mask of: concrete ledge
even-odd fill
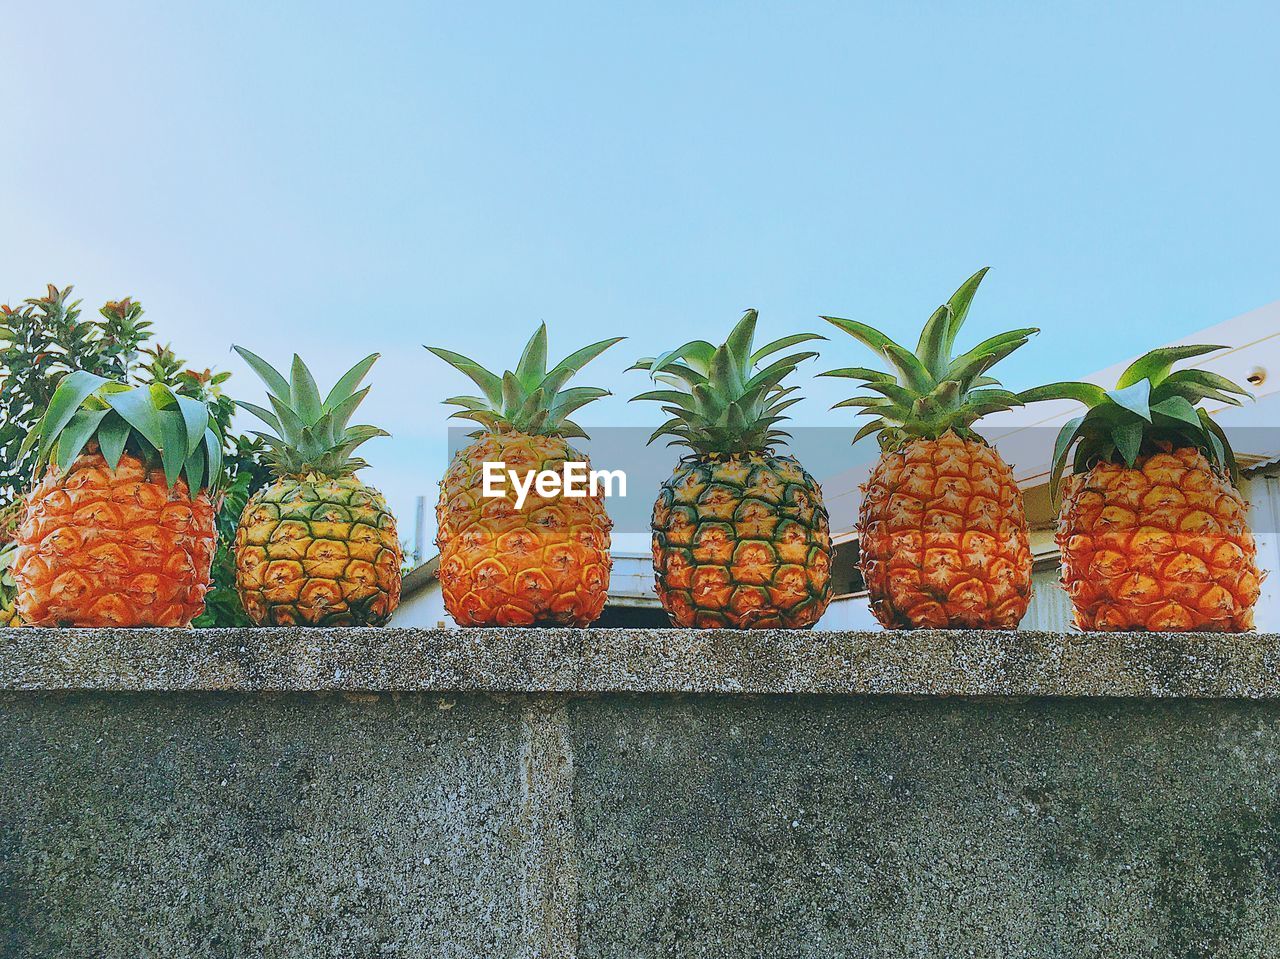
[[[807,633],[598,630],[83,631],[0,630],[0,956],[46,959],[437,956],[452,959],[760,959],[917,959],[928,956],[1256,959],[1276,956],[1280,933],[1280,637],[922,632]]]
[[[868,632],[502,629],[425,630],[385,629],[133,630],[0,630],[0,689],[19,691],[402,691],[528,693],[635,692],[953,696],[1005,696],[1280,699],[1280,634],[1104,634],[958,631]]]

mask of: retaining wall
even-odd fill
[[[1014,633],[384,630],[109,631],[0,630],[0,956],[25,957],[596,957],[1170,957],[1280,956],[1280,637]]]

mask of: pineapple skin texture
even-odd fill
[[[821,618],[831,599],[830,570],[832,555],[828,515],[819,485],[794,457],[753,453],[730,456],[698,456],[685,458],[662,487],[652,513],[652,547],[657,593],[673,625],[683,628],[809,628]]]
[[[27,497],[27,513],[18,531],[19,550],[11,572],[18,587],[16,614],[22,624],[34,626],[119,627],[187,627],[203,611],[215,546],[214,506],[206,489],[190,499],[184,477],[169,490],[163,471],[126,452],[113,472],[97,451],[80,455],[64,473],[51,466]]]
[[[235,557],[237,590],[248,617],[258,625],[289,626],[378,626],[386,623],[400,602],[402,553],[394,518],[381,494],[351,475],[334,478],[312,475],[300,477],[283,477],[255,493],[247,502],[236,532]]]
[[[611,568],[610,537],[612,522],[606,511],[603,494],[578,498],[560,496],[540,497],[532,487],[520,511],[516,511],[513,492],[506,497],[483,497],[483,463],[500,462],[521,475],[532,469],[560,471],[564,462],[588,462],[587,457],[558,437],[509,432],[487,433],[456,453],[444,477],[436,510],[440,556],[439,575],[446,609],[460,626],[516,626],[549,625],[585,627],[600,617],[606,601]]]
[[[1065,484],[1057,538],[1062,556],[1062,581],[1073,602],[1076,626],[1085,630],[1242,632],[1253,628],[1253,608],[1259,598],[1261,577],[1256,562],[1256,546],[1246,520],[1247,506],[1235,486],[1215,471],[1200,451],[1185,447],[1139,459],[1133,468],[1102,462],[1085,474],[1070,477]]]
[[[1031,596],[1032,560],[1023,500],[1011,470],[992,447],[948,432],[935,440],[914,439],[882,455],[863,490],[859,521],[860,563],[875,617],[887,629],[933,628],[1016,629],[1028,608]]]

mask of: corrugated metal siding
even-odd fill
[[[1029,609],[1020,626],[1024,630],[1066,631],[1072,628],[1072,610],[1070,600],[1060,583],[1058,564],[1034,571],[1032,576],[1033,594]]]
[[[1280,513],[1280,475],[1270,472],[1265,474],[1257,473],[1249,477],[1243,485],[1243,492],[1250,505],[1249,519],[1257,547],[1257,564],[1267,575],[1263,578],[1261,594],[1255,612],[1255,625],[1259,630],[1271,631],[1280,626]]]
[[[824,615],[815,626],[823,630],[871,630],[878,629],[879,625],[871,612],[866,592],[861,592],[856,594],[846,595],[835,598]]]

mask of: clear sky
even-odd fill
[[[607,385],[617,393],[580,417],[585,424],[654,423],[660,411],[621,402],[645,386],[641,374],[620,375],[630,361],[699,335],[721,339],[742,308],[760,308],[764,335],[819,328],[818,312],[858,317],[912,343],[926,315],[979,265],[994,267],[974,307],[968,341],[1012,326],[1039,325],[1043,334],[1000,370],[1011,387],[1082,374],[1280,297],[1280,6],[1270,2],[1211,4],[842,3],[466,4],[5,3],[0,68],[0,301],[33,295],[47,282],[74,283],[90,305],[131,293],[142,300],[161,334],[196,364],[232,369],[235,392],[256,400],[262,389],[228,346],[237,341],[282,364],[298,349],[326,383],[367,352],[382,351],[365,417],[395,434],[367,446],[368,480],[388,492],[408,536],[415,494],[434,496],[445,462],[443,399],[466,383],[420,347],[441,344],[502,369],[540,319],[550,323],[553,354],[612,334],[631,337],[588,368],[579,385]],[[803,424],[823,424],[842,384],[818,380],[794,415]],[[866,360],[848,338],[825,345],[830,366]]]

